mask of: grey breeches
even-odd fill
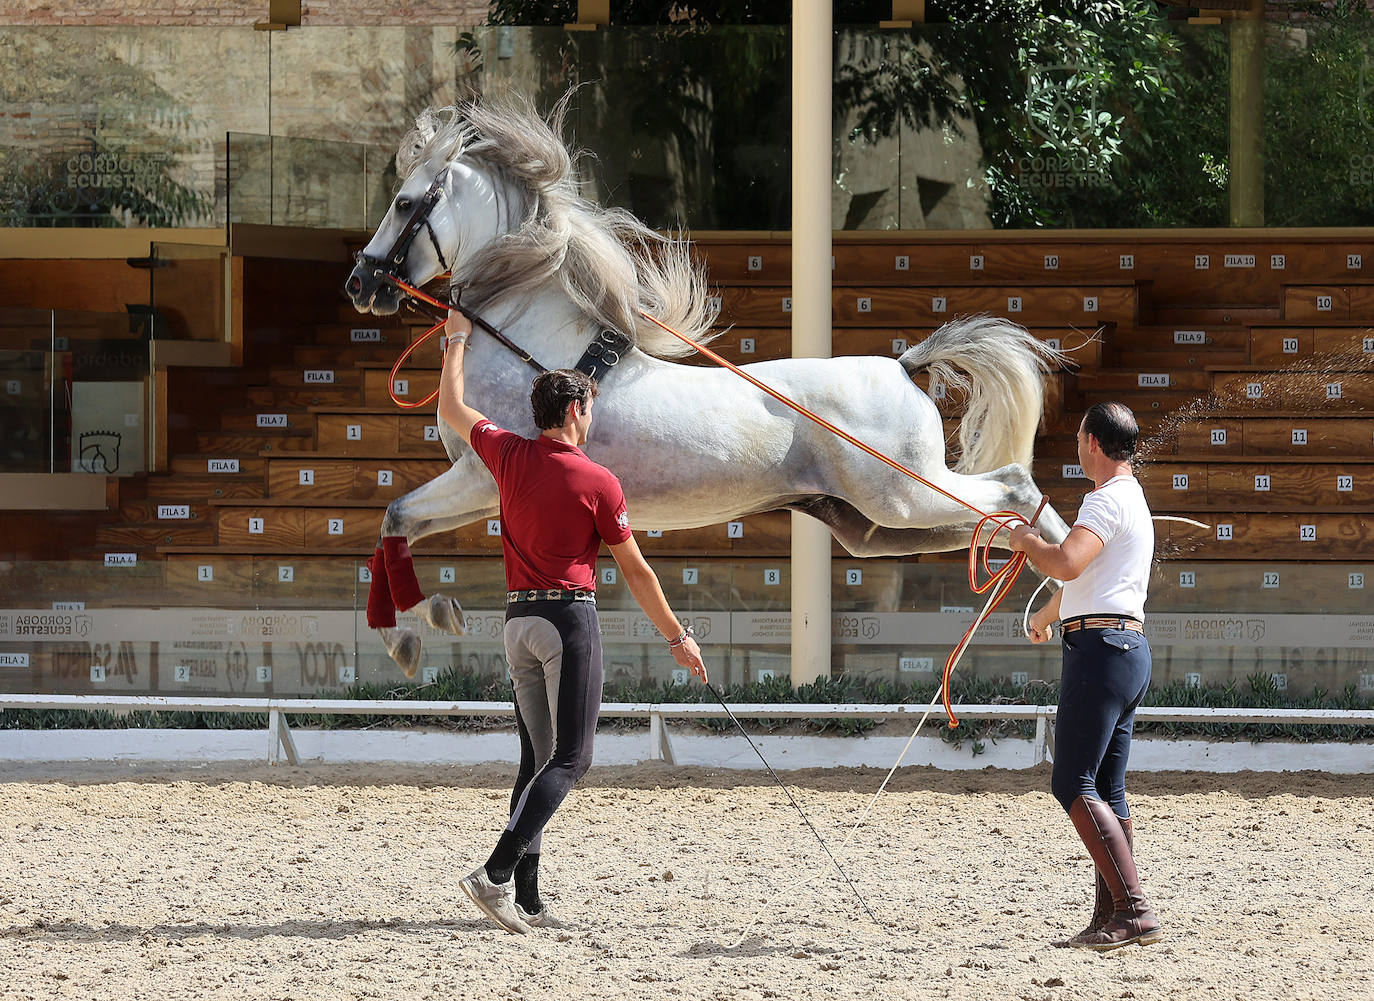
[[[594,603],[583,601],[540,601],[509,604],[503,641],[513,683],[521,752],[520,766],[511,799],[511,815],[507,829],[530,841],[529,853],[540,852],[542,830],[575,783],[591,766],[595,730],[601,701],[602,669],[600,634]]]

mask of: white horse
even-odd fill
[[[560,137],[565,98],[547,122],[523,104],[472,104],[423,113],[396,158],[402,182],[392,209],[362,253],[346,287],[357,310],[382,315],[397,311],[402,295],[387,279],[390,274],[418,287],[451,268],[454,294],[548,368],[571,368],[605,327],[627,334],[634,343],[601,381],[596,424],[584,451],[619,475],[636,525],[683,530],[785,508],[823,521],[849,553],[861,557],[947,551],[968,547],[977,515],[851,446],[722,368],[675,364],[690,349],[638,315],[640,308],[696,340],[708,340],[713,319],[703,277],[683,242],[659,236],[622,210],[606,210],[581,197],[573,159]],[[1033,440],[1042,412],[1045,373],[1061,358],[1018,325],[995,317],[969,317],[950,322],[899,357],[770,360],[745,366],[752,375],[984,512],[1011,510],[1030,518],[1043,496],[1029,475]],[[498,515],[498,491],[491,475],[462,439],[441,422],[439,432],[453,465],[446,473],[388,505],[380,533],[410,541]],[[467,349],[466,402],[505,428],[536,435],[528,400],[532,368],[478,327]],[[954,471],[946,467],[944,433],[937,405],[911,381],[922,370],[970,395],[959,433],[963,453]],[[453,600],[437,594],[411,607],[433,627],[461,634],[463,614]],[[385,647],[410,676],[420,660],[419,637],[411,630],[381,629]],[[1047,506],[1037,524],[1051,542],[1063,539],[1068,526]]]

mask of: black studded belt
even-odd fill
[[[508,591],[506,598],[508,603],[540,601],[586,601],[595,602],[595,592],[586,590],[568,590],[558,589]]]

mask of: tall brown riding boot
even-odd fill
[[[1070,938],[1051,942],[1055,948],[1075,947],[1087,943],[1087,937],[1101,930],[1108,922],[1114,911],[1112,896],[1105,881],[1094,865],[1093,869],[1096,883],[1094,910],[1090,922],[1084,930]],[[1133,823],[1131,818],[1118,818],[1126,839],[1127,846],[1133,854]]]
[[[1073,946],[1108,951],[1129,944],[1149,945],[1161,940],[1163,932],[1141,889],[1129,842],[1122,822],[1104,801],[1081,795],[1071,806],[1069,816],[1092,859],[1112,898],[1113,914],[1099,930],[1086,932],[1070,941]]]

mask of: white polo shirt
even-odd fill
[[[1131,475],[1119,475],[1087,494],[1073,525],[1089,530],[1103,542],[1103,548],[1077,579],[1064,583],[1060,613],[1062,619],[1098,614],[1129,616],[1142,621],[1154,549],[1154,532],[1150,511],[1139,482]]]

